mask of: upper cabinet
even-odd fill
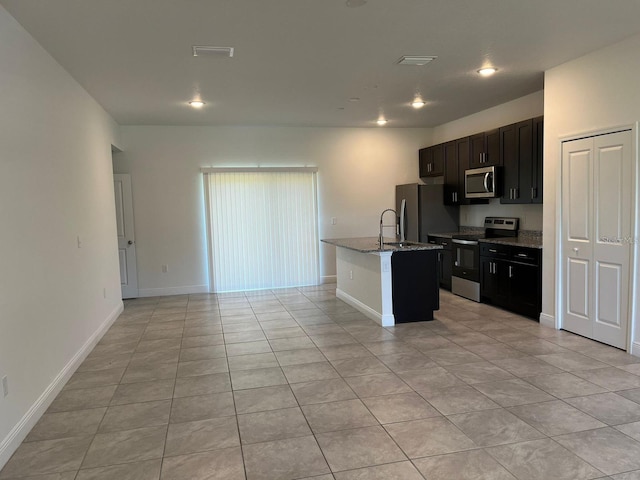
[[[419,150],[419,177],[427,177],[440,176],[444,175],[444,146],[442,144],[424,148]]]
[[[419,150],[419,165],[420,177],[429,177],[444,176],[444,204],[449,205],[459,205],[489,203],[487,199],[466,199],[464,194],[465,170],[490,166],[501,166],[499,183],[502,190],[501,204],[518,204],[543,203],[543,117],[541,116],[496,129],[425,148]]]
[[[444,144],[445,159],[444,192],[444,205],[459,205],[464,203],[464,170],[468,162],[468,146],[469,142],[468,138],[448,142]]]
[[[541,116],[500,128],[500,149],[503,162],[503,195],[500,203],[507,204],[519,204],[542,203],[542,139],[543,121]]]
[[[500,143],[499,128],[482,133],[476,134],[470,137],[470,147],[469,168],[478,168],[482,167],[502,165],[502,161],[500,157]]]
[[[532,172],[531,195],[531,203],[539,204],[543,204],[543,137],[544,125],[543,116],[533,118],[533,136],[534,146]]]

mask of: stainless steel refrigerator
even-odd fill
[[[444,206],[444,198],[443,185],[406,184],[396,186],[396,209],[400,231],[405,233],[403,240],[427,243],[427,236],[431,233],[457,232],[459,227],[459,206]]]

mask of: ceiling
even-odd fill
[[[354,127],[373,126],[380,115],[387,119],[389,127],[432,127],[543,89],[544,70],[640,32],[640,0],[369,0],[360,7],[350,8],[341,0],[2,0],[0,2],[121,125],[277,125]],[[233,58],[192,57],[192,45],[230,46],[236,50]],[[426,66],[396,65],[402,55],[435,55],[439,57]],[[488,63],[500,69],[493,77],[481,78],[475,71]],[[200,110],[191,109],[186,102],[199,96],[207,104]],[[417,94],[428,103],[418,111],[409,105]]]

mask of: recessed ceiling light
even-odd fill
[[[422,66],[427,64],[437,58],[437,56],[427,56],[411,55],[407,55],[409,56],[404,56],[399,59],[396,63],[402,65],[407,65]]]
[[[480,69],[476,72],[482,76],[490,76],[497,72],[497,69],[492,67],[487,67]]]
[[[351,7],[349,8],[354,8],[362,6],[367,3],[367,0],[346,0],[346,6]]]
[[[201,108],[206,104],[202,101],[198,100],[194,100],[189,102],[189,105],[197,109]]]
[[[349,97],[349,102],[356,102],[360,101],[360,98],[358,97],[351,97],[350,99]]]
[[[376,121],[377,125],[382,126],[386,125],[387,124],[387,120],[383,118],[381,118]]]
[[[411,103],[412,108],[419,109],[425,106],[426,104],[427,103],[422,100],[423,99],[417,98]]]

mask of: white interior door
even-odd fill
[[[562,207],[564,282],[563,280],[564,298],[563,328],[590,338],[593,334],[591,290],[592,226],[592,175],[593,139],[585,139],[563,143],[562,174]]]
[[[563,327],[568,330],[620,348],[626,348],[630,307],[629,302],[633,194],[632,161],[632,136],[630,130],[563,143],[562,163],[563,289],[564,300]]]
[[[132,193],[130,176],[127,174],[114,174],[114,186],[116,209],[117,232],[122,298],[134,298],[138,296],[138,291],[134,226],[134,220],[132,200]]]

